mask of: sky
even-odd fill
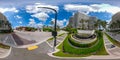
[[[0,12],[4,14],[12,25],[13,28],[20,26],[25,26],[38,27],[42,27],[43,25],[52,26],[51,21],[54,21],[54,18],[55,12],[49,9],[37,8],[40,7],[48,7],[52,8],[56,10],[58,14],[57,23],[57,25],[61,27],[65,27],[69,22],[69,18],[74,15],[74,13],[78,11],[85,14],[90,16],[94,16],[98,18],[99,19],[104,20],[108,22],[112,19],[112,15],[113,15],[118,12],[120,11],[120,1],[118,0],[63,0],[65,1],[61,0],[0,0]]]

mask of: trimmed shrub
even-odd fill
[[[82,48],[86,48],[90,47],[94,45],[99,41],[97,40],[96,40],[90,43],[86,44],[81,44],[78,42],[72,39],[70,35],[68,39],[68,40],[70,44],[72,44],[74,46]]]
[[[71,33],[76,34],[77,33],[77,29],[73,28],[67,28],[64,30],[69,32],[69,34],[73,34]]]
[[[37,29],[38,28],[31,27],[27,27],[26,26],[25,31],[36,31]]]
[[[12,28],[11,30],[0,30],[0,33],[9,33],[13,32]]]
[[[92,47],[89,47],[89,48],[78,48],[78,47],[75,47],[73,45],[69,43],[68,37],[69,38],[69,36],[66,37],[66,39],[64,40],[64,42],[63,42],[63,52],[65,52],[65,53],[76,54],[80,55],[80,54],[90,54],[90,53],[96,52],[96,51],[100,50],[102,47],[105,44],[103,43],[103,37],[101,32],[97,32],[98,36],[97,36],[98,42],[94,45]],[[98,37],[99,36],[99,37]]]
[[[44,31],[52,32],[53,30],[50,28],[43,28],[43,32]]]
[[[96,36],[94,33],[93,35],[87,34],[74,34],[74,37],[82,39],[86,39],[95,38]]]
[[[5,45],[1,43],[0,44],[0,48],[9,49],[11,47],[6,45]]]

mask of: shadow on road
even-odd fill
[[[14,33],[12,33],[12,35],[14,39],[18,46],[19,45],[25,45],[35,43],[37,42],[34,40],[30,41],[20,37]]]

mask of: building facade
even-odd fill
[[[112,19],[109,24],[108,28],[111,30],[120,30],[120,12],[117,13],[112,16]]]
[[[69,20],[69,24],[67,24],[73,28],[77,28],[85,30],[93,30],[94,28],[95,21],[97,21],[97,18],[95,17],[91,17],[82,13],[78,12],[77,12],[72,16],[71,16]]]
[[[6,17],[1,13],[0,14],[0,30],[10,30],[11,29],[11,25],[8,21]]]

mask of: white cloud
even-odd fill
[[[18,15],[14,16],[14,18],[16,18],[21,19],[22,17]]]
[[[30,20],[28,25],[32,27],[36,27],[37,29],[37,27],[42,28],[42,27],[44,24],[42,22],[38,23],[36,23],[34,19],[28,19]],[[57,25],[61,27],[63,27],[67,25],[68,24],[68,20],[64,19],[62,20],[57,20]],[[53,21],[54,24],[55,20],[53,17],[51,21]]]
[[[23,18],[21,16],[18,15],[16,16],[18,19]]]
[[[37,27],[42,28],[43,24],[42,23],[38,23],[37,26]]]
[[[101,5],[97,4],[94,4],[90,6],[95,10],[99,12],[106,12],[114,14],[120,11],[120,7],[109,5],[111,4],[99,4]]]
[[[39,8],[37,7],[47,7],[52,8],[58,11],[59,9],[59,7],[58,6],[50,5],[42,3],[36,3],[33,5],[27,5],[26,8],[26,12],[34,14],[30,16],[37,18],[38,18],[38,19],[43,21],[47,20],[48,17],[49,19],[48,13],[53,12],[53,11],[49,9]]]
[[[20,11],[18,10],[14,7],[11,8],[0,8],[0,12],[2,13],[9,12],[15,12],[16,13]]]
[[[26,10],[28,13],[32,13],[45,12],[49,12],[53,11],[49,9],[39,8],[37,7],[47,7],[52,8],[58,11],[59,9],[59,7],[57,6],[51,5],[40,3],[36,3],[33,5],[28,5],[26,6]]]
[[[47,20],[48,17],[49,19],[49,15],[48,14],[44,12],[39,12],[41,13],[37,13],[30,16],[37,18],[38,18],[38,19],[43,21]]]
[[[34,19],[28,19],[30,20],[28,25],[32,27],[35,27],[36,25],[36,23]]]
[[[57,25],[61,27],[67,26],[63,24],[67,23],[65,24],[67,24],[68,21],[65,19],[61,20],[57,20]],[[55,22],[55,19],[53,17],[51,21]]]
[[[28,19],[30,20],[28,26],[34,27],[38,28],[36,27],[42,28],[43,24],[42,22],[38,23],[36,23],[34,19]]]
[[[64,6],[64,9],[68,11],[78,11],[87,13],[93,9],[87,5],[83,5],[73,4],[68,4]]]
[[[107,20],[105,21],[109,24],[111,20]]]
[[[93,12],[107,12],[113,14],[114,14],[120,11],[120,7],[115,6],[108,4],[97,4],[85,5],[71,4],[66,4],[68,5],[64,5],[64,9],[68,11],[77,11],[86,13]]]
[[[22,21],[20,21],[17,23],[22,24]]]

